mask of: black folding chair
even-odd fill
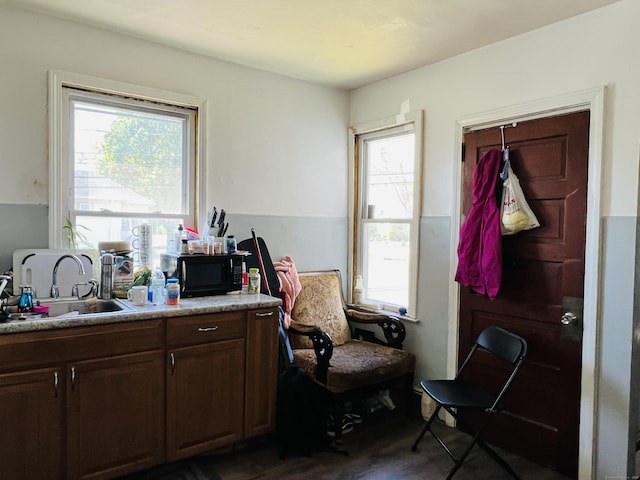
[[[520,479],[509,464],[481,439],[481,435],[493,414],[503,411],[502,398],[518,372],[527,354],[527,342],[521,337],[496,326],[491,326],[482,331],[458,372],[454,380],[423,380],[420,384],[422,388],[436,403],[436,408],[412,447],[412,451],[416,451],[418,445],[427,431],[433,435],[455,463],[448,475],[447,480],[452,478],[472,449],[475,443],[488,453],[495,461],[515,478]],[[437,434],[431,428],[442,407],[457,420],[459,412],[463,410],[472,410],[484,412],[484,418],[470,443],[459,458],[455,456],[451,450]],[[462,379],[461,374],[476,352],[487,351],[500,357],[511,365],[506,380],[497,396],[492,395],[480,386]]]

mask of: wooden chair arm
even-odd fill
[[[328,370],[333,352],[333,343],[329,333],[322,331],[319,327],[312,325],[308,325],[292,322],[288,330],[290,334],[302,335],[310,339],[313,345],[316,358],[316,370],[315,374],[316,380],[324,384],[327,384],[327,378]]]
[[[310,334],[314,332],[322,332],[319,326],[313,325],[309,325],[298,323],[292,320],[288,329],[290,332],[295,334],[309,337]]]
[[[368,312],[352,309],[346,309],[346,314],[348,321],[357,323],[368,324],[376,324],[381,328],[388,345],[394,348],[402,349],[402,344],[406,336],[406,331],[404,325],[401,320],[394,316],[382,313],[376,313]]]

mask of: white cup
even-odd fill
[[[224,237],[215,237],[214,242],[214,254],[223,254],[227,253],[227,251],[226,242]]]
[[[127,295],[128,300],[132,302],[135,306],[143,306],[147,303],[148,293],[148,286],[135,286],[128,290]]]

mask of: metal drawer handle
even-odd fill
[[[265,317],[272,316],[274,312],[272,311],[268,312],[262,313],[256,313],[256,316],[261,317]]]
[[[54,374],[54,397],[57,398],[58,394],[59,376],[57,371],[55,371]]]
[[[218,330],[219,326],[214,326],[212,327],[202,327],[198,328],[198,331],[201,332],[207,332],[214,331]]]

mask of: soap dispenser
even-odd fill
[[[18,311],[22,313],[32,312],[33,308],[33,293],[31,285],[20,285],[22,290],[18,305]]]

